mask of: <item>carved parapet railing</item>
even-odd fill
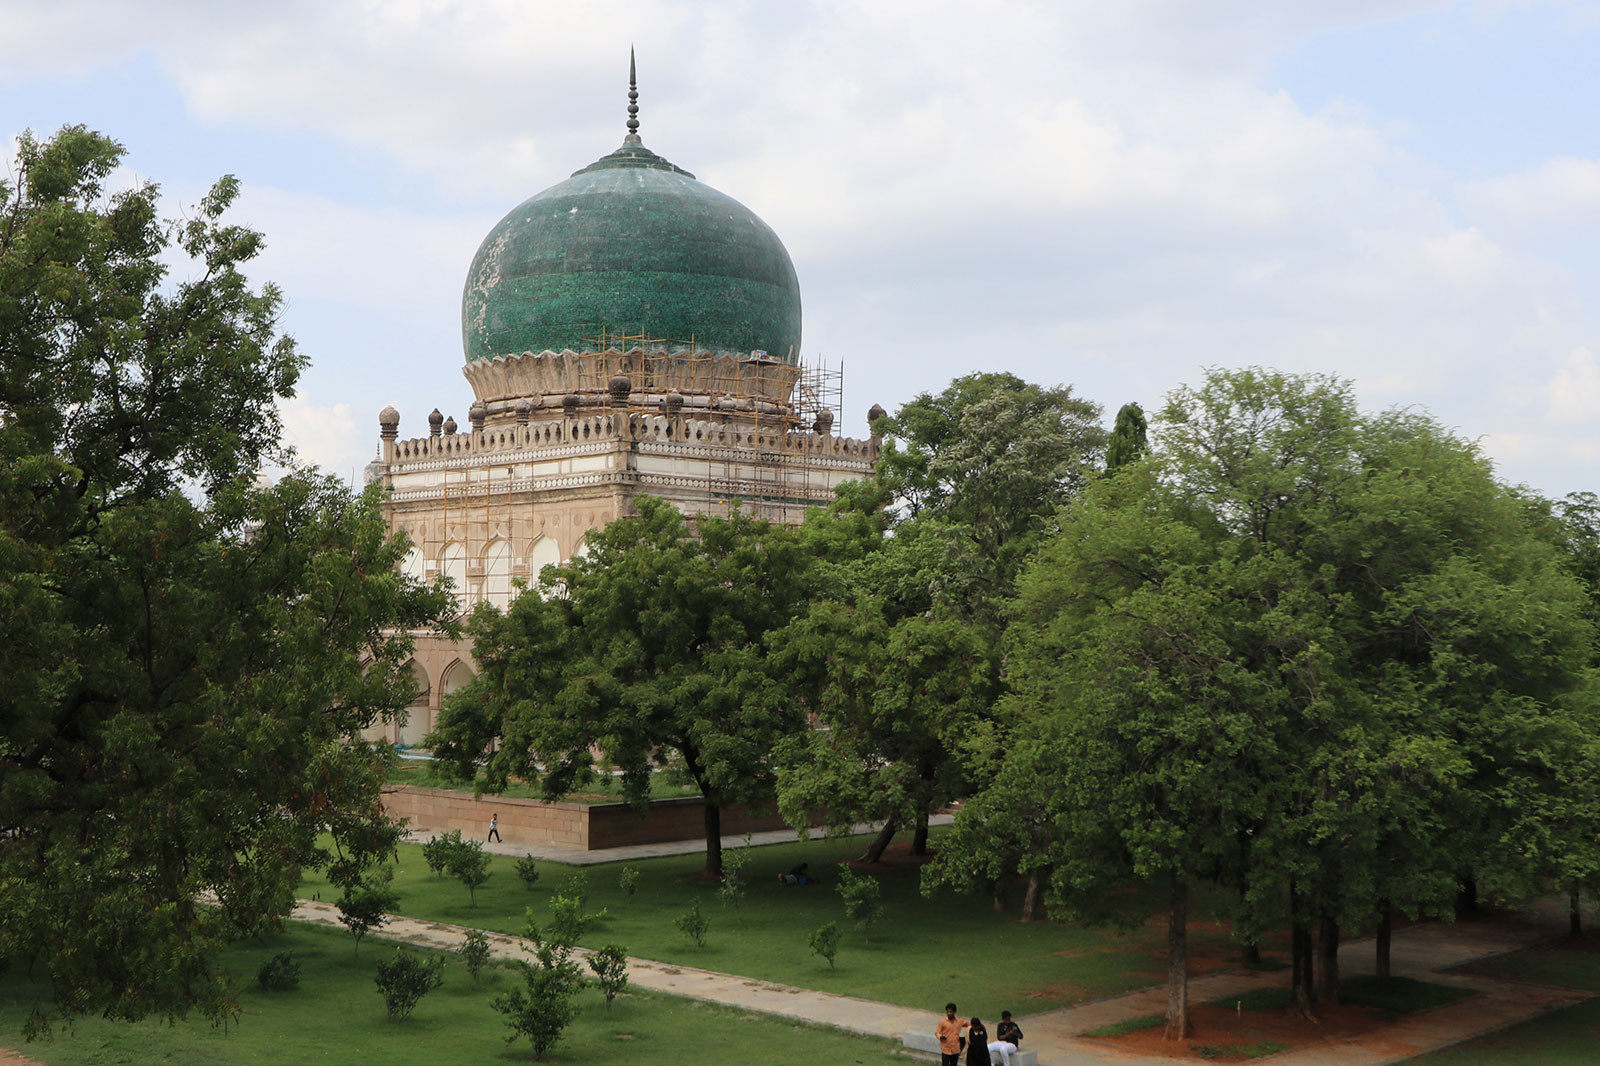
[[[749,450],[765,456],[830,456],[871,463],[879,456],[877,439],[861,440],[824,434],[765,430],[756,422],[725,419],[692,419],[668,414],[593,413],[521,424],[499,424],[468,432],[385,442],[387,462],[399,464],[526,452],[531,449],[607,441],[672,443]]]
[[[509,416],[518,400],[526,399],[535,406],[556,406],[567,395],[579,396],[586,404],[605,404],[608,385],[617,377],[627,377],[634,404],[652,402],[674,391],[684,396],[724,397],[788,406],[801,370],[796,366],[773,359],[757,359],[726,353],[705,354],[686,350],[612,350],[597,352],[523,352],[477,360],[464,366],[463,373],[491,419]]]

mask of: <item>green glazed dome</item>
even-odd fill
[[[517,206],[489,232],[473,259],[464,290],[462,317],[464,350],[467,362],[525,351],[596,350],[592,337],[621,332],[695,346],[702,351],[745,353],[759,349],[788,362],[797,363],[801,337],[801,309],[798,282],[791,259],[775,232],[747,208],[647,149],[631,132],[621,148]]]

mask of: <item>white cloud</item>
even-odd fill
[[[1600,425],[1600,360],[1593,351],[1587,348],[1579,348],[1571,353],[1565,362],[1550,379],[1547,388],[1550,418],[1554,421]]]
[[[300,461],[320,467],[325,472],[344,479],[353,477],[356,487],[361,486],[361,469],[372,457],[371,446],[357,429],[348,403],[340,402],[329,405],[316,405],[303,394],[278,404],[284,430],[283,442],[294,448]]]
[[[1531,169],[1464,184],[1460,192],[1461,200],[1468,209],[1485,217],[1500,226],[1511,228],[1569,228],[1575,221],[1600,225],[1600,159],[1558,157],[1548,159]]]

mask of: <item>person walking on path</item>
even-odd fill
[[[990,1066],[991,1061],[988,1046],[988,1033],[980,1018],[976,1017],[970,1018],[966,1050],[966,1066]]]
[[[946,1005],[945,1016],[938,1024],[936,1031],[941,1053],[941,1066],[961,1066],[961,1054],[965,1041],[960,1037],[961,1030],[968,1026],[968,1021],[957,1016],[956,1004],[952,1002]]]
[[[996,1027],[995,1040],[987,1045],[987,1050],[991,1053],[991,1057],[998,1055],[1002,1066],[1010,1066],[1010,1056],[1017,1051],[1023,1035],[1021,1029],[1012,1019],[1010,1010],[1003,1010],[1000,1023]]]
[[[497,842],[501,842],[501,837],[498,828],[498,816],[497,812],[493,812],[490,820],[487,840]]]

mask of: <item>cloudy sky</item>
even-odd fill
[[[348,477],[373,455],[381,406],[402,410],[402,435],[421,434],[433,406],[463,422],[472,395],[460,373],[459,300],[468,261],[485,232],[517,203],[616,147],[624,133],[627,47],[638,47],[643,139],[653,149],[751,207],[780,233],[795,260],[805,301],[804,356],[844,366],[843,432],[861,435],[872,402],[891,407],[976,369],[1008,369],[1041,383],[1069,383],[1112,413],[1130,399],[1150,406],[1209,366],[1263,365],[1351,377],[1368,408],[1417,404],[1486,447],[1505,477],[1552,495],[1600,487],[1600,1],[1435,3],[1418,0],[1208,0],[721,2],[276,0],[272,3],[1,0],[0,138],[81,121],[125,143],[129,175],[160,181],[175,215],[225,172],[246,185],[237,216],[268,234],[257,272],[287,291],[286,325],[313,361],[285,420],[302,455]]]

